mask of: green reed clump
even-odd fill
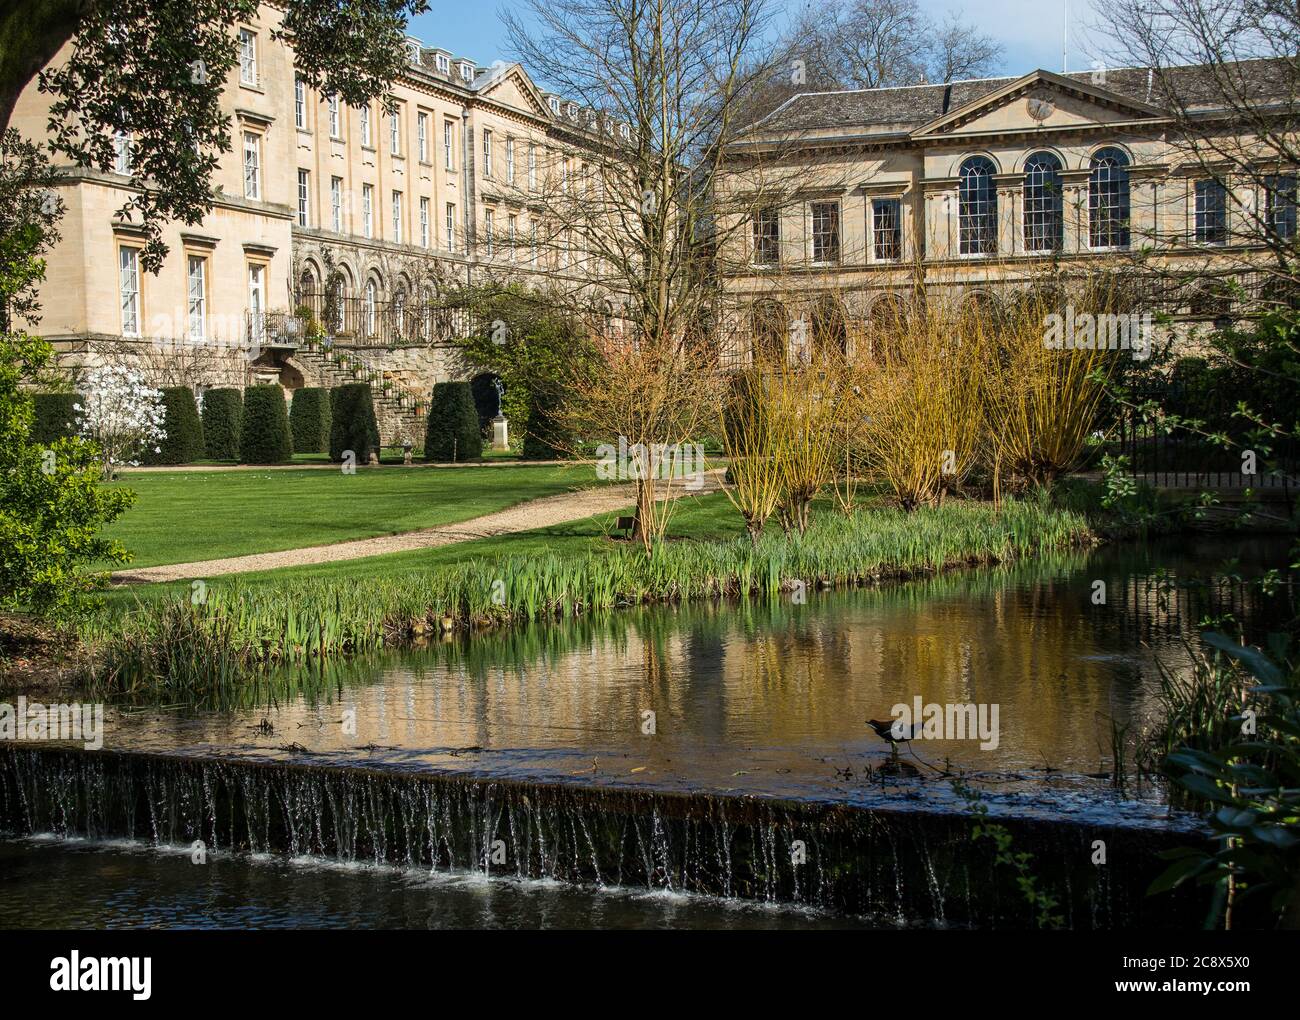
[[[1000,506],[958,502],[911,512],[889,509],[818,518],[804,535],[764,535],[756,544],[749,539],[661,543],[647,557],[641,548],[629,546],[574,557],[508,555],[440,568],[355,580],[303,579],[267,586],[212,585],[200,604],[182,597],[139,601],[126,611],[107,612],[83,625],[81,635],[90,645],[99,669],[89,682],[103,694],[153,695],[187,701],[283,664],[302,664],[373,651],[453,628],[482,628],[524,621],[578,616],[638,604],[726,597],[774,598],[799,586],[848,587],[966,564],[993,563],[1089,540],[1083,516],[1031,499]]]

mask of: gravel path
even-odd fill
[[[113,582],[120,585],[168,582],[349,560],[417,549],[432,548],[563,524],[630,507],[635,499],[635,487],[630,484],[588,489],[546,497],[455,524],[397,534],[310,547],[122,571],[113,575]],[[724,470],[718,469],[705,472],[703,488],[685,491],[680,485],[674,487],[673,498],[716,491],[721,487]]]

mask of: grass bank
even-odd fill
[[[536,499],[599,484],[591,464],[441,469],[364,468],[348,476],[340,470],[244,470],[224,472],[129,472],[117,483],[138,493],[136,505],[106,531],[107,536],[121,541],[134,555],[132,566],[141,567],[277,551],[392,534],[457,523]]]
[[[805,536],[768,534],[754,547],[746,537],[699,538],[677,535],[648,558],[635,546],[607,541],[583,551],[544,543],[530,548],[503,540],[500,553],[386,573],[280,577],[274,582],[240,579],[209,589],[204,604],[193,605],[186,591],[111,607],[81,627],[96,664],[92,686],[101,695],[151,696],[171,701],[208,700],[217,689],[238,687],[250,674],[285,663],[319,661],[400,644],[447,629],[501,626],[518,621],[571,616],[652,602],[729,597],[774,597],[806,587],[848,587],[959,566],[994,563],[1091,540],[1086,516],[1039,499],[1006,502],[1001,508],[966,501],[910,512],[875,508],[849,515],[822,513]],[[696,512],[719,513],[715,501]]]

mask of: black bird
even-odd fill
[[[867,720],[866,724],[873,729],[878,736],[889,743],[894,754],[897,755],[899,743],[907,743],[921,733],[922,725],[918,723],[909,727],[902,724],[900,720],[892,719],[888,720]]]

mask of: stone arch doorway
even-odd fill
[[[751,341],[754,362],[765,362],[779,361],[787,355],[787,344],[786,340],[789,319],[787,310],[780,302],[766,298],[756,303],[750,315]]]

